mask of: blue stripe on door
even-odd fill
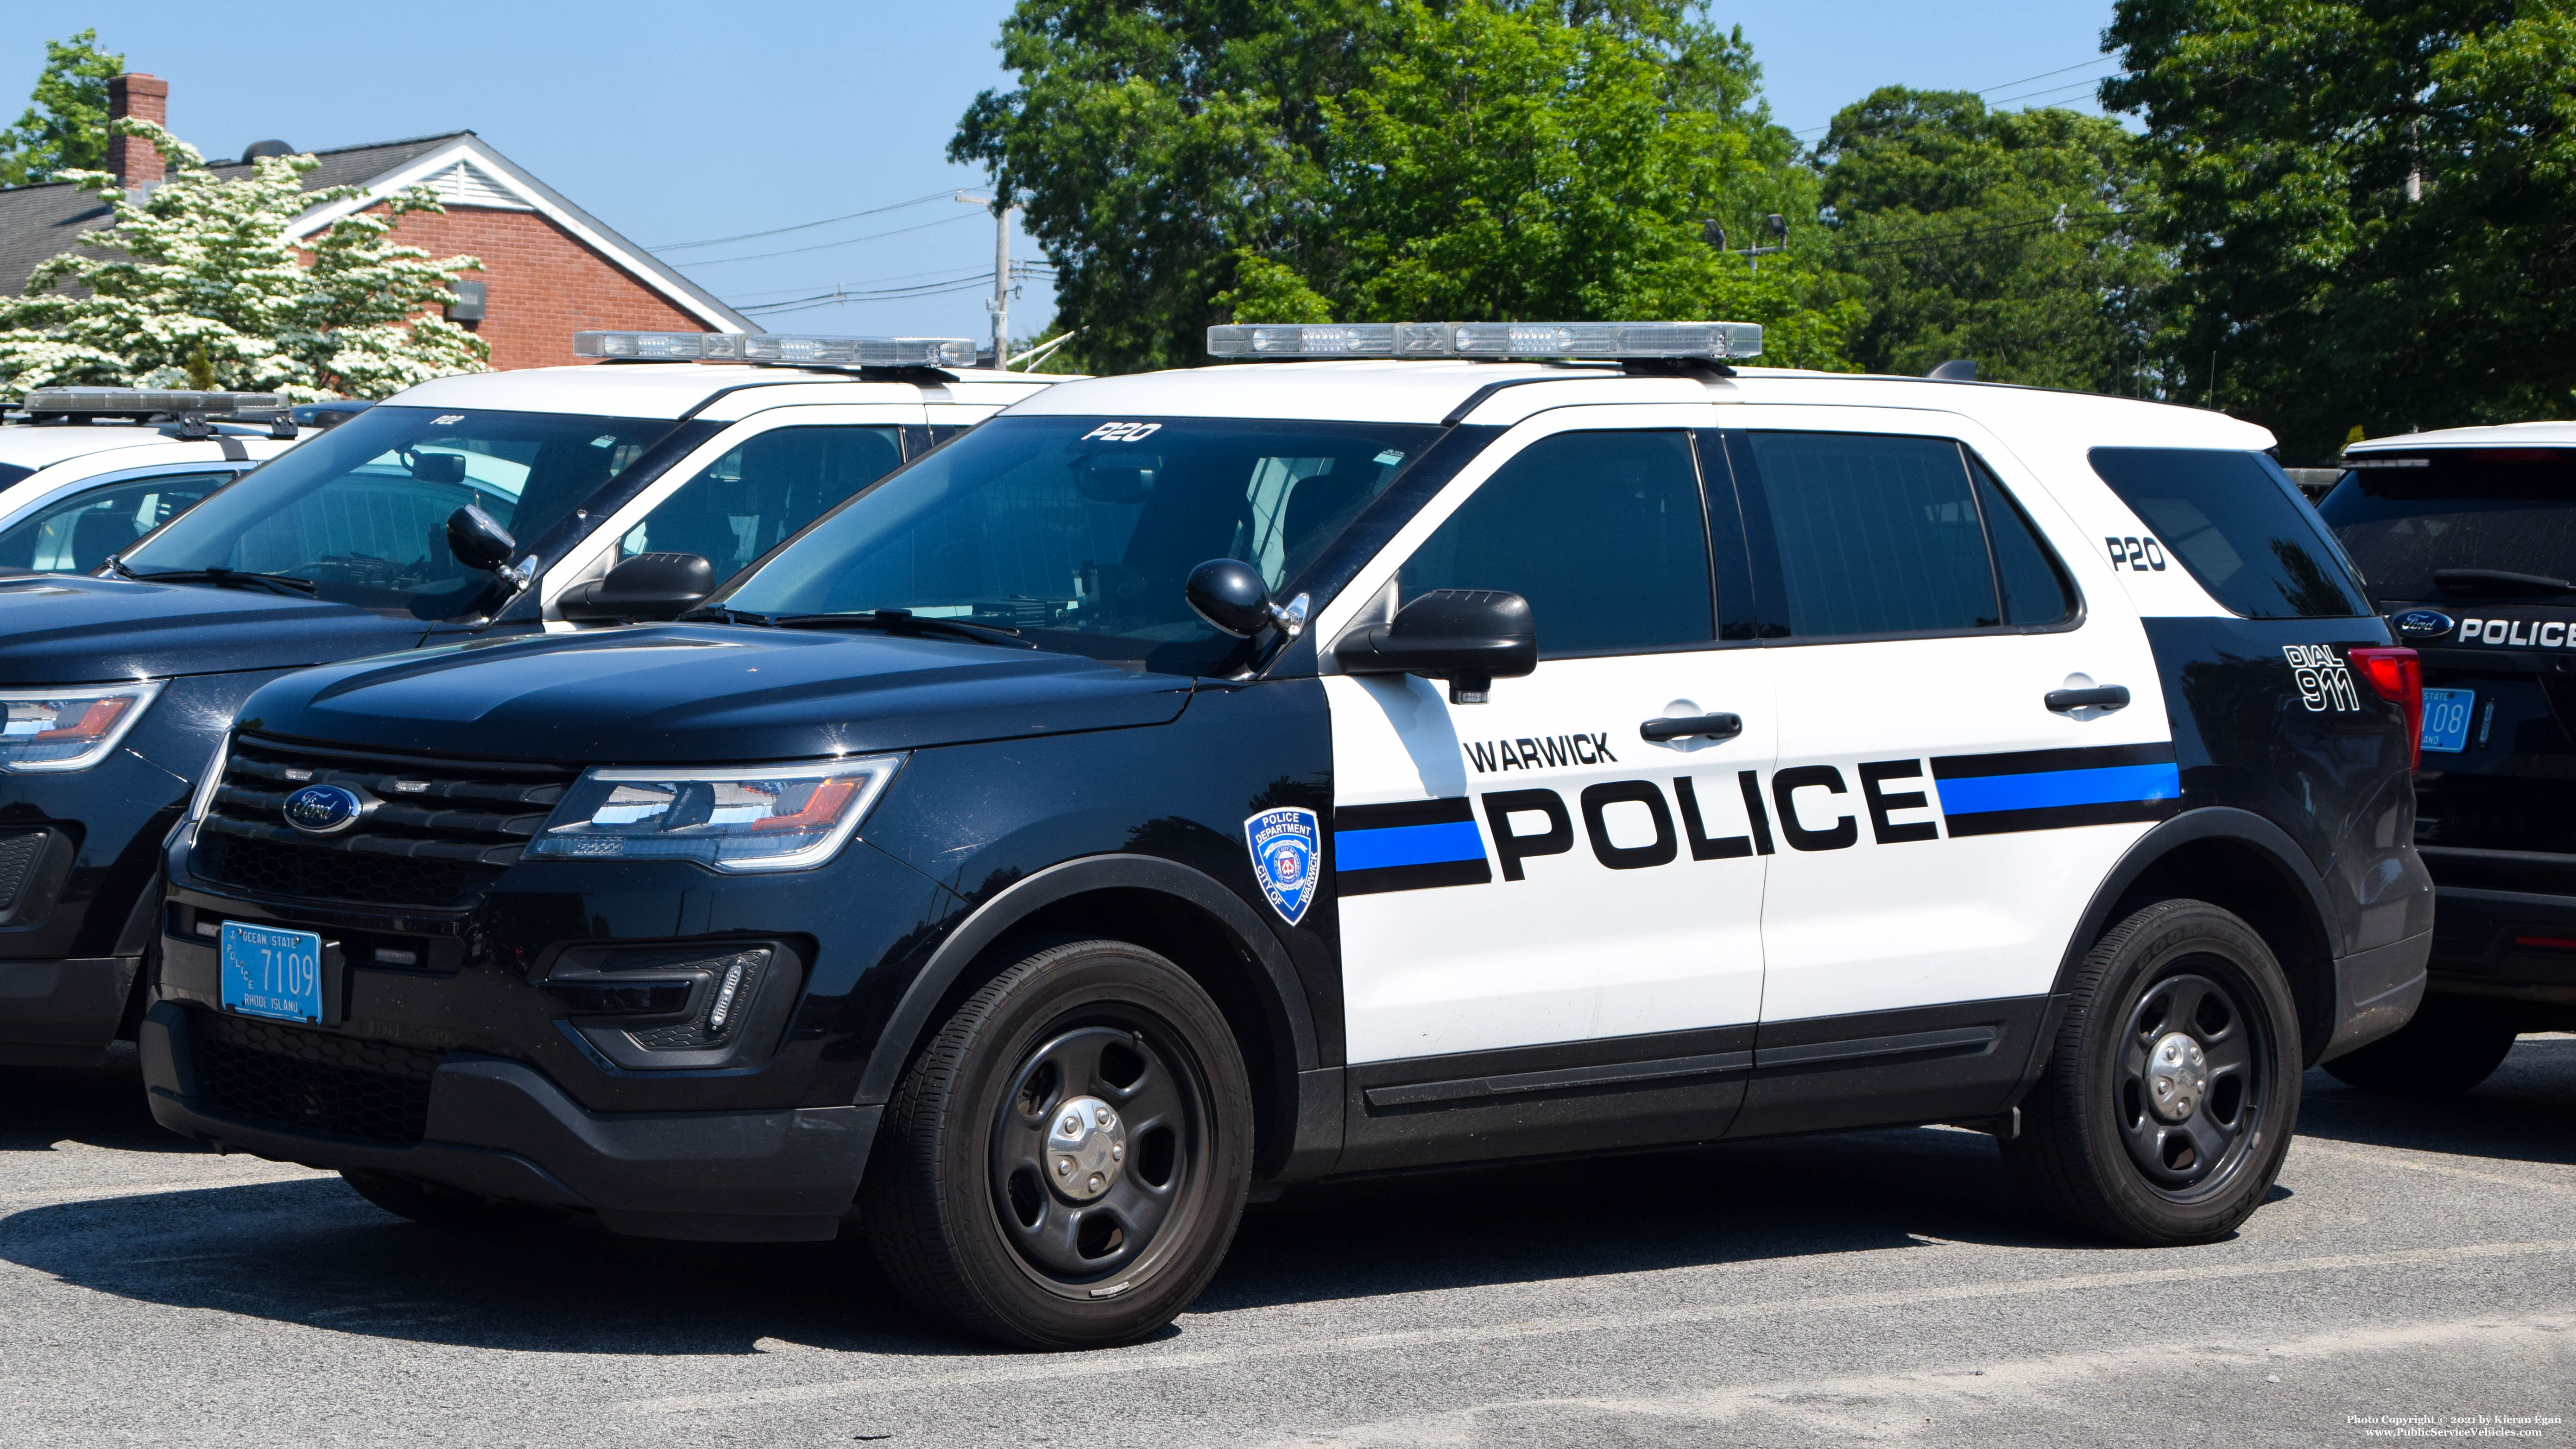
[[[1485,859],[1482,837],[1473,821],[1450,822],[1352,831],[1336,831],[1334,838],[1336,871],[1341,872]]]
[[[1936,782],[1944,815],[2176,799],[2180,796],[2178,766],[2165,763],[2022,774],[1943,779]]]

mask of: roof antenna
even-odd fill
[[[1939,364],[1924,375],[1929,379],[1949,381],[1975,381],[1977,377],[1977,363],[1972,359],[1952,359]]]

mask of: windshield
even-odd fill
[[[2434,580],[2435,570],[2484,570],[2576,582],[2576,449],[2442,449],[2415,456],[2373,455],[2355,461],[2318,509],[2358,564],[2375,599],[2425,601],[2485,594],[2494,587],[2464,579],[2448,590]]]
[[[1236,642],[1199,620],[1183,596],[1185,579],[1200,562],[1230,556],[1252,564],[1273,591],[1302,568],[1441,431],[1434,426],[1243,419],[1125,419],[1030,417],[992,420],[842,505],[717,602],[729,609],[767,615],[853,614],[885,609],[1018,629],[1040,646],[1182,674],[1210,669]]]
[[[497,520],[525,546],[581,506],[673,426],[668,420],[377,406],[279,456],[184,514],[122,556],[125,568],[138,575],[218,569],[310,579],[319,599],[427,619],[454,619],[480,612],[494,578],[456,562],[445,540],[444,521],[460,505],[473,504]]]

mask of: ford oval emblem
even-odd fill
[[[2438,610],[2426,608],[2405,610],[2395,615],[2392,621],[2397,632],[2409,638],[2430,638],[2448,634],[2454,629],[2456,622],[2451,616]]]
[[[315,784],[300,789],[288,796],[282,808],[285,821],[297,831],[314,835],[329,835],[348,829],[360,818],[366,803],[355,791],[337,785]]]

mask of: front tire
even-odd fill
[[[1014,1347],[1058,1349],[1131,1343],[1166,1326],[1202,1291],[1228,1249],[1249,1189],[1252,1112],[1246,1069],[1221,1012],[1200,986],[1164,957],[1122,942],[1086,941],[1043,949],[1002,971],[963,1001],[911,1063],[887,1108],[863,1189],[862,1217],[885,1273],[918,1308],[964,1331]]]
[[[2506,1058],[2518,1034],[2506,1016],[2484,1002],[2453,996],[2429,995],[2408,1024],[2391,1034],[2324,1064],[2325,1071],[2348,1085],[2375,1092],[2422,1098],[2453,1096],[2470,1090],[2483,1083]]]
[[[2007,1163],[2029,1192],[2056,1217],[2089,1234],[2145,1247],[2207,1242],[2227,1236],[2260,1204],[2278,1173],[2300,1106],[2295,1006],[2271,949],[2241,918],[2206,902],[2168,899],[2137,911],[2104,934],[2077,971],[2046,1071],[2024,1104],[2022,1134],[2003,1145]]]

